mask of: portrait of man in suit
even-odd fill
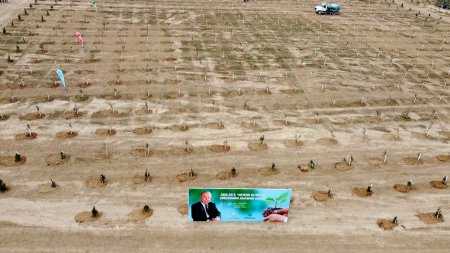
[[[197,202],[191,205],[191,215],[193,220],[196,221],[220,221],[220,217],[221,213],[213,202],[210,202],[211,198],[211,193],[207,191],[203,191],[205,192],[202,192],[200,197],[200,201]]]

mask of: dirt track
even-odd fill
[[[449,15],[425,8],[432,16],[381,1],[344,1],[342,16],[318,16],[312,11],[316,1],[252,1],[247,4],[236,1],[138,1],[98,3],[99,13],[90,12],[88,2],[40,1],[19,22],[17,16],[32,1],[16,1],[0,7],[0,22],[7,27],[8,35],[0,34],[0,112],[9,117],[0,121],[0,157],[13,156],[16,151],[27,157],[25,163],[0,165],[0,178],[11,188],[0,196],[0,248],[2,252],[71,251],[121,252],[125,251],[198,252],[274,251],[281,252],[375,252],[424,251],[445,252],[450,241],[449,220],[432,225],[421,222],[416,215],[442,209],[445,218],[450,216],[450,190],[433,188],[429,181],[439,181],[450,172],[448,159],[438,159],[450,154],[449,95],[450,74]],[[288,224],[190,224],[177,208],[186,203],[188,187],[241,187],[292,188],[294,192]],[[77,214],[90,210],[94,205],[103,214],[97,221],[80,224],[74,221]],[[153,210],[152,216],[140,222],[129,220],[129,213],[147,203]],[[391,232],[378,228],[377,220],[396,216],[400,224]],[[365,198],[352,194],[353,187],[366,187],[371,184],[374,194]],[[312,194],[333,188],[333,198],[322,202],[314,201]],[[64,93],[55,74],[59,64],[64,71],[69,91]],[[96,188],[86,187],[86,180],[99,178],[100,174],[106,175],[107,184]],[[407,183],[412,178],[416,190],[405,193],[394,191],[394,185]],[[191,166],[198,175],[194,180],[179,183],[176,175],[188,172]],[[238,176],[223,180],[216,178],[217,174],[233,167],[237,168]],[[146,168],[152,175],[151,183],[135,184],[133,179],[144,174]],[[45,183],[49,185],[52,177],[59,187],[51,191],[39,191]],[[80,48],[73,35],[78,31],[83,34],[86,47]],[[276,162],[277,174],[263,175],[260,168],[268,168]],[[306,164],[313,159],[317,168],[300,171],[297,165]],[[37,113],[36,104],[45,117],[26,121],[25,116]],[[61,140],[56,133],[73,131],[77,133]],[[210,147],[221,147],[226,140],[230,150],[220,152]],[[355,162],[343,170],[336,163],[345,165],[351,155]],[[62,149],[69,158],[63,162],[56,161]],[[67,118],[76,105],[81,116]],[[27,139],[27,123],[36,137]],[[264,133],[266,143],[259,145],[259,139]],[[147,142],[151,153],[143,153]],[[6,62],[8,53],[14,62]],[[107,131],[97,136],[97,130]]]

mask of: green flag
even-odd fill
[[[95,11],[97,11],[96,1],[93,1],[91,4],[91,8]]]

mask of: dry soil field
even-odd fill
[[[11,0],[0,6],[0,93],[0,177],[9,189],[0,193],[0,252],[7,252],[211,252],[447,252],[450,244],[450,188],[440,182],[450,171],[449,87],[450,83],[450,15],[424,3],[394,1],[342,1],[342,15],[316,15],[312,9],[318,2],[309,0],[255,1],[205,0],[99,1],[97,14],[87,1]],[[284,224],[187,223],[187,190],[191,187],[238,187],[293,188],[289,222]],[[64,92],[55,72],[60,65],[65,74],[68,91]],[[181,183],[179,174],[188,172],[191,167],[198,175]],[[217,174],[237,168],[237,177],[219,179]],[[94,205],[100,213],[99,219],[91,219],[88,213]],[[81,49],[74,35],[77,31],[83,35],[85,47]],[[147,203],[153,212],[142,216],[140,210]],[[150,171],[151,181],[143,181],[144,170]],[[273,161],[278,173],[266,173]],[[439,219],[432,216],[439,206],[443,212]],[[102,173],[106,178],[104,185],[97,180]],[[311,159],[316,164],[313,169],[307,166]],[[373,190],[370,195],[366,190],[370,184]],[[58,186],[52,189],[50,178]],[[395,216],[399,224],[390,223]],[[13,158],[17,151],[22,159]],[[59,157],[62,149],[66,159]]]

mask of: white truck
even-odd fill
[[[320,15],[323,14],[329,14],[333,15],[338,14],[341,8],[342,7],[338,4],[334,3],[322,3],[322,4],[315,7],[315,10],[316,14]]]

